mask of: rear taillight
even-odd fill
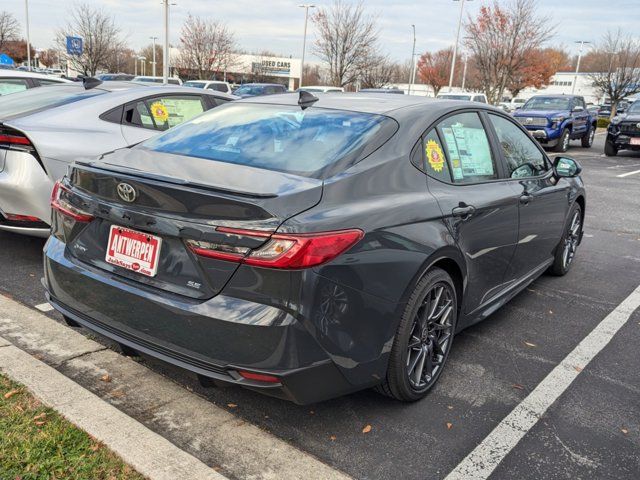
[[[280,383],[280,379],[278,377],[271,375],[253,372],[239,370],[238,373],[240,376],[246,379],[251,380],[267,383]]]
[[[8,213],[6,213],[2,214],[4,215],[5,219],[10,221],[17,222],[29,222],[27,223],[36,222],[43,222],[40,218],[33,216]]]
[[[61,181],[57,181],[54,186],[51,197],[51,207],[65,215],[79,222],[90,222],[94,217],[90,214],[81,210],[70,203],[66,197],[71,193],[68,188],[63,185]]]
[[[31,146],[31,142],[29,140],[26,136],[0,134],[0,144],[8,145]]]
[[[229,244],[187,240],[187,244],[194,253],[206,257],[237,262],[255,266],[284,269],[300,269],[312,267],[325,263],[335,258],[350,248],[362,238],[364,234],[361,230],[355,229],[307,234],[272,234],[265,232],[218,227],[217,231],[230,235],[258,239],[268,239],[259,248],[253,249],[246,247],[233,246]]]

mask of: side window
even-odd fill
[[[211,84],[209,85],[208,85],[207,89],[209,89],[222,92],[226,92],[227,90],[227,88],[225,84]]]
[[[489,114],[490,120],[497,134],[507,166],[507,175],[513,178],[517,178],[537,176],[547,170],[547,167],[544,155],[535,144],[519,127],[509,120],[493,114]]]
[[[424,155],[423,158],[423,170],[430,176],[439,180],[447,182],[451,182],[451,177],[449,167],[442,144],[435,129],[433,129],[424,137],[423,148]]]
[[[42,86],[49,85],[59,85],[63,83],[59,81],[46,79],[37,79],[38,83]]]
[[[494,179],[498,177],[488,138],[481,121],[477,113],[463,113],[448,117],[436,126],[441,135],[445,152],[450,164],[451,174],[454,183],[470,183]]]
[[[6,95],[8,94],[26,90],[28,87],[26,80],[21,79],[9,78],[0,78],[0,95]]]
[[[132,118],[127,118],[128,122],[134,125],[157,130],[163,131],[186,121],[202,113],[206,110],[203,100],[200,96],[186,95],[175,96],[157,97],[136,102]]]
[[[487,103],[483,95],[478,95],[474,97],[474,101],[482,103]]]

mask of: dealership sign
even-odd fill
[[[252,62],[252,73],[258,73],[264,75],[282,75],[289,76],[291,72],[291,61],[269,60],[264,59],[260,62]]]
[[[83,52],[83,39],[79,37],[67,36],[66,39],[66,46],[67,54],[72,55],[76,55],[80,56]]]

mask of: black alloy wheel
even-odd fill
[[[570,211],[569,220],[562,238],[556,250],[553,264],[550,269],[553,274],[560,276],[565,275],[569,270],[572,264],[576,254],[578,246],[581,240],[582,228],[582,214],[580,205],[575,203]]]
[[[456,291],[451,277],[443,269],[435,268],[428,272],[416,287],[408,303],[399,325],[392,349],[387,375],[385,382],[377,388],[379,392],[402,401],[414,401],[424,397],[438,379],[443,369],[452,345],[457,318],[457,304]]]

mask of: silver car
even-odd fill
[[[128,82],[101,82],[95,81],[44,87],[17,93],[0,98],[0,229],[43,237],[48,237],[51,214],[49,202],[53,184],[66,173],[68,164],[76,159],[96,157],[103,153],[138,143],[236,97],[216,91],[172,86],[149,86]]]

